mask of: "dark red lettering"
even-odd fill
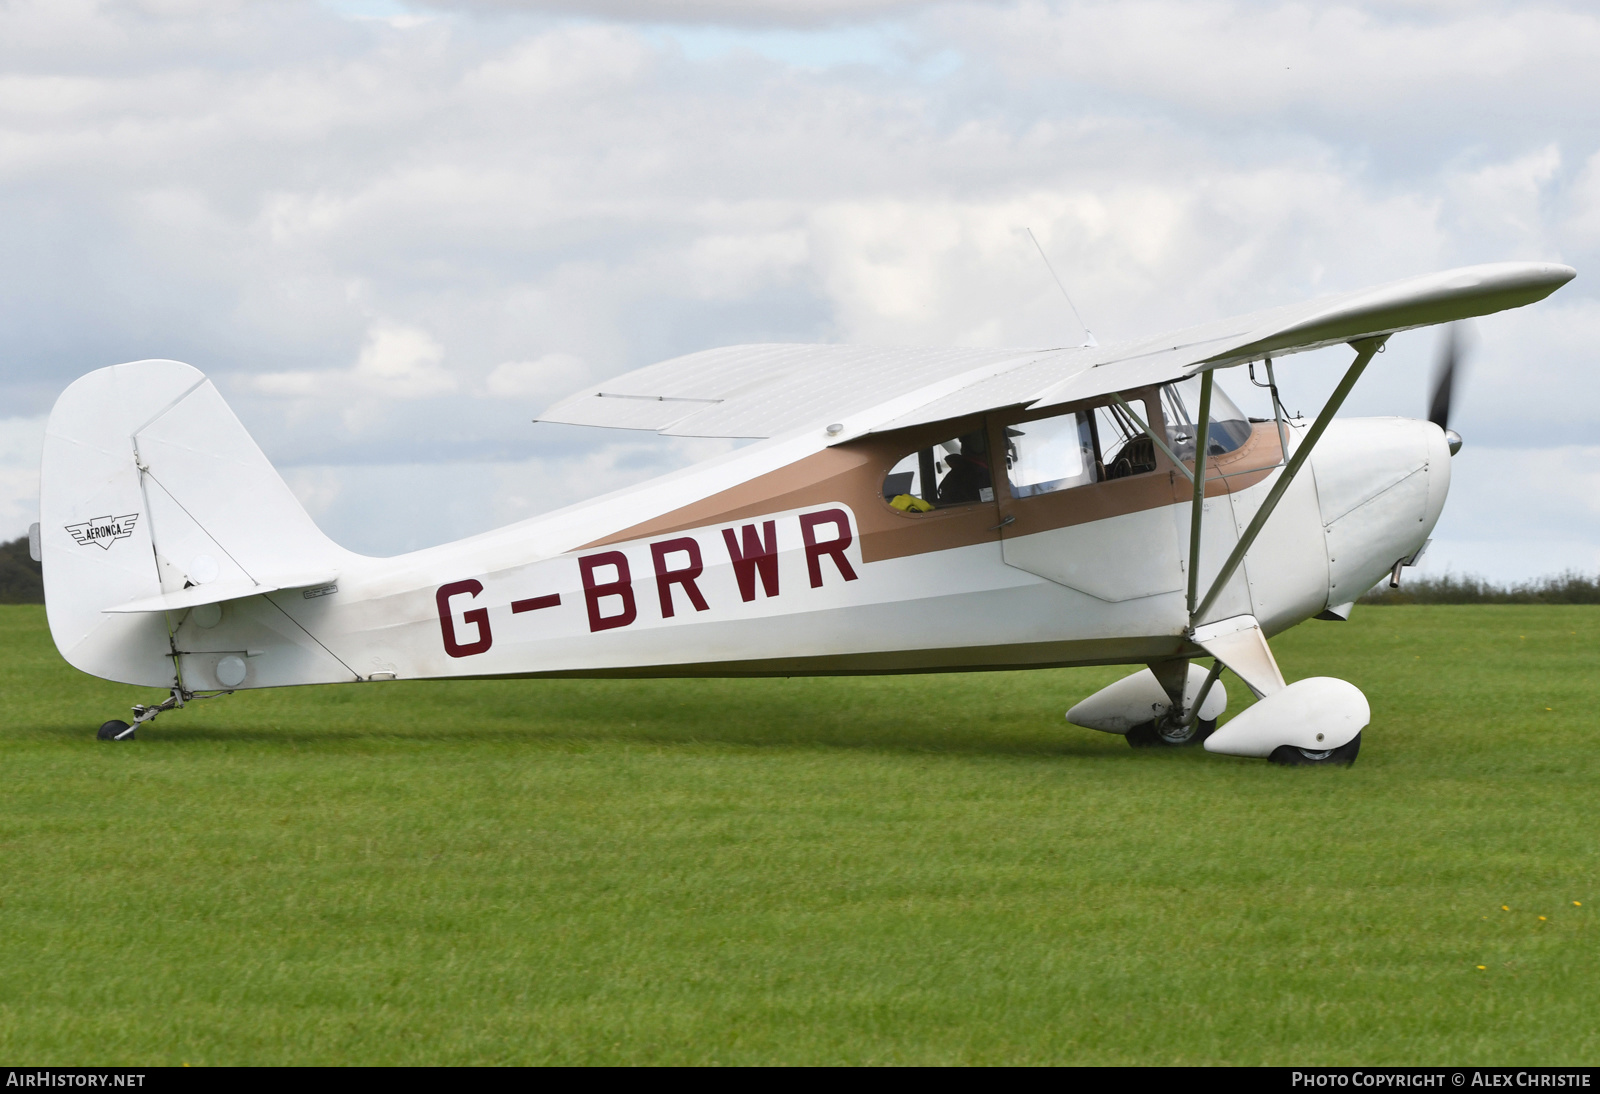
[[[811,588],[822,587],[823,581],[820,560],[822,555],[832,556],[846,582],[856,580],[857,576],[844,552],[853,541],[849,518],[844,510],[836,508],[799,516]],[[816,540],[815,529],[821,524],[832,524],[837,530],[836,538],[820,542]]]
[[[474,578],[442,585],[437,591],[436,600],[444,646],[448,655],[459,658],[485,652],[491,647],[492,639],[487,608],[481,607],[468,610],[463,613],[462,622],[476,626],[477,637],[473,642],[463,644],[458,642],[454,623],[449,602],[452,597],[463,593],[474,598],[484,589],[481,583]]]
[[[710,607],[694,581],[703,573],[702,557],[697,541],[691,536],[652,544],[651,549],[660,605],[663,618],[671,618],[675,615],[671,587],[674,583],[681,585],[696,611],[706,611]],[[677,570],[670,569],[667,564],[668,555],[688,554],[688,566]]]
[[[591,632],[628,626],[636,619],[637,614],[628,561],[623,552],[611,551],[580,558],[579,563]],[[600,600],[613,596],[622,600],[622,612],[612,616],[601,616]],[[616,580],[607,582],[597,582],[594,575],[596,569],[605,566],[615,567],[617,574]]]
[[[510,606],[513,614],[539,610],[550,607],[559,606],[561,602],[560,594],[548,594],[531,598],[512,601]]]
[[[723,529],[722,534],[729,553],[742,599],[746,602],[754,601],[756,577],[758,572],[766,597],[776,597],[779,591],[777,546],[776,542],[775,521],[765,521],[761,536],[754,525],[746,525],[742,527],[743,552],[732,528]]]

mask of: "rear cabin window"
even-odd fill
[[[883,496],[892,507],[907,512],[925,512],[940,508],[993,501],[993,482],[990,466],[986,431],[980,429],[907,455],[890,470],[883,483]]]

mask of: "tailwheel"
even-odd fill
[[[97,740],[135,740],[134,727],[125,721],[113,719],[102,724],[97,733]]]
[[[1306,749],[1290,745],[1280,746],[1272,752],[1269,758],[1270,762],[1285,766],[1352,765],[1358,755],[1361,741],[1361,734],[1357,733],[1348,743],[1333,749],[1320,751]]]
[[[1215,719],[1200,719],[1188,725],[1166,719],[1161,719],[1136,726],[1126,732],[1126,739],[1131,748],[1187,747],[1201,743],[1216,729],[1217,723]]]
[[[186,701],[216,697],[232,692],[215,692],[207,694],[199,694],[174,687],[167,699],[156,705],[137,704],[133,706],[134,719],[132,723],[117,719],[106,721],[97,732],[97,740],[133,740],[138,727],[166,711],[183,707]]]

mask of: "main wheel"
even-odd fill
[[[106,722],[100,727],[97,733],[97,740],[134,740],[134,732],[128,732],[130,727],[128,722],[113,719]]]
[[[1360,732],[1348,742],[1336,748],[1322,751],[1310,750],[1288,745],[1282,746],[1273,751],[1269,758],[1270,762],[1284,766],[1349,765],[1353,764],[1359,752],[1361,740]]]
[[[1127,743],[1134,748],[1186,747],[1201,743],[1215,731],[1217,723],[1214,719],[1199,719],[1195,724],[1186,726],[1170,724],[1164,720],[1145,723],[1129,730],[1126,735]]]

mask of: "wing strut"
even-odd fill
[[[1193,489],[1191,513],[1191,526],[1187,596],[1191,631],[1201,613],[1195,608],[1198,589],[1200,552],[1207,465],[1209,461],[1209,431],[1210,411],[1214,382],[1214,371],[1208,370],[1202,375],[1201,392],[1195,442],[1195,472],[1192,477]],[[1217,589],[1216,585],[1207,600],[1207,605]]]
[[[1384,346],[1385,336],[1351,342],[1358,354],[1273,486],[1267,497],[1221,568],[1203,600],[1191,608],[1190,621],[1191,632],[1217,599],[1300,469],[1308,459],[1314,447],[1371,359]],[[1190,569],[1190,605],[1197,585],[1197,562],[1203,495],[1203,483],[1197,479],[1192,519]],[[1197,468],[1205,450],[1212,372],[1204,373],[1197,451]]]

